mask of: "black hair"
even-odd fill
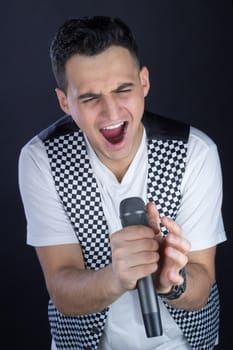
[[[138,48],[136,42],[129,27],[120,19],[106,16],[95,16],[93,17],[86,17],[79,19],[67,19],[64,23],[58,30],[53,39],[50,48],[50,57],[53,71],[58,87],[62,89],[65,93],[67,86],[65,71],[65,65],[68,59],[77,54],[89,56],[97,55],[113,45],[127,48],[139,67]]]

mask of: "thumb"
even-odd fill
[[[149,225],[153,230],[157,237],[158,239],[160,235],[161,237],[162,240],[162,236],[160,228],[160,222],[161,222],[159,213],[157,208],[154,202],[148,202],[146,208],[147,206],[147,213]]]

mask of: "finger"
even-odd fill
[[[157,208],[154,202],[150,202],[148,203],[147,204],[147,213],[149,224],[149,226],[153,229],[156,234],[160,233],[160,222],[161,222],[159,213]]]
[[[147,263],[149,264],[140,265],[133,267],[132,267],[128,270],[127,271],[127,275],[129,279],[136,281],[151,274],[156,272],[158,268],[158,267],[157,263]],[[128,287],[127,289],[129,289]],[[131,287],[130,289],[132,289]]]
[[[172,247],[169,246],[165,248],[164,253],[165,255],[171,259],[172,259],[174,267],[179,270],[185,266],[188,262],[188,258],[186,254],[184,254],[178,250]]]
[[[124,260],[125,263],[128,268],[130,268],[143,265],[154,264],[158,265],[157,264],[159,260],[159,254],[156,252],[152,252],[146,251],[148,252],[141,252],[136,254],[132,254],[129,256],[128,256],[126,260]]]
[[[122,244],[114,245],[112,246],[113,254],[118,256],[119,258],[124,259],[132,255],[136,255],[142,253],[155,253],[158,251],[159,245],[155,238],[151,239],[153,240],[149,239],[132,241],[125,241],[123,245]]]
[[[168,233],[165,238],[166,242],[172,247],[177,249],[183,253],[186,254],[190,251],[191,248],[191,244],[188,240],[183,237],[176,234],[170,233]]]
[[[121,246],[125,246],[123,245],[127,242],[145,239],[154,239],[154,233],[152,228],[144,226],[138,225],[131,225],[133,226],[128,226],[114,233],[110,236],[110,241],[112,245]]]
[[[164,216],[165,217],[162,217],[161,221],[164,226],[165,226],[169,233],[170,232],[175,233],[177,235],[181,236],[182,230],[181,228],[175,221],[168,217]]]
[[[169,271],[167,275],[168,275],[168,278],[170,282],[174,285],[179,285],[183,283],[184,281],[183,277],[180,275],[178,271]]]

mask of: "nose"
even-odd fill
[[[114,120],[119,120],[119,117],[121,108],[119,102],[115,96],[103,96],[101,103],[101,113],[102,117],[109,118],[107,119]]]

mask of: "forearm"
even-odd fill
[[[188,263],[186,267],[186,279],[187,279],[185,292],[177,299],[173,301],[166,301],[171,305],[177,308],[181,308],[189,311],[193,311],[198,310],[206,304],[210,293],[211,288],[214,282],[214,277],[209,275],[205,267],[200,264],[192,263]]]
[[[66,315],[72,316],[100,312],[122,294],[116,286],[112,277],[112,269],[110,265],[98,271],[82,269],[70,269],[68,268],[64,269],[55,275],[48,288],[50,296],[58,310],[62,313]]]

